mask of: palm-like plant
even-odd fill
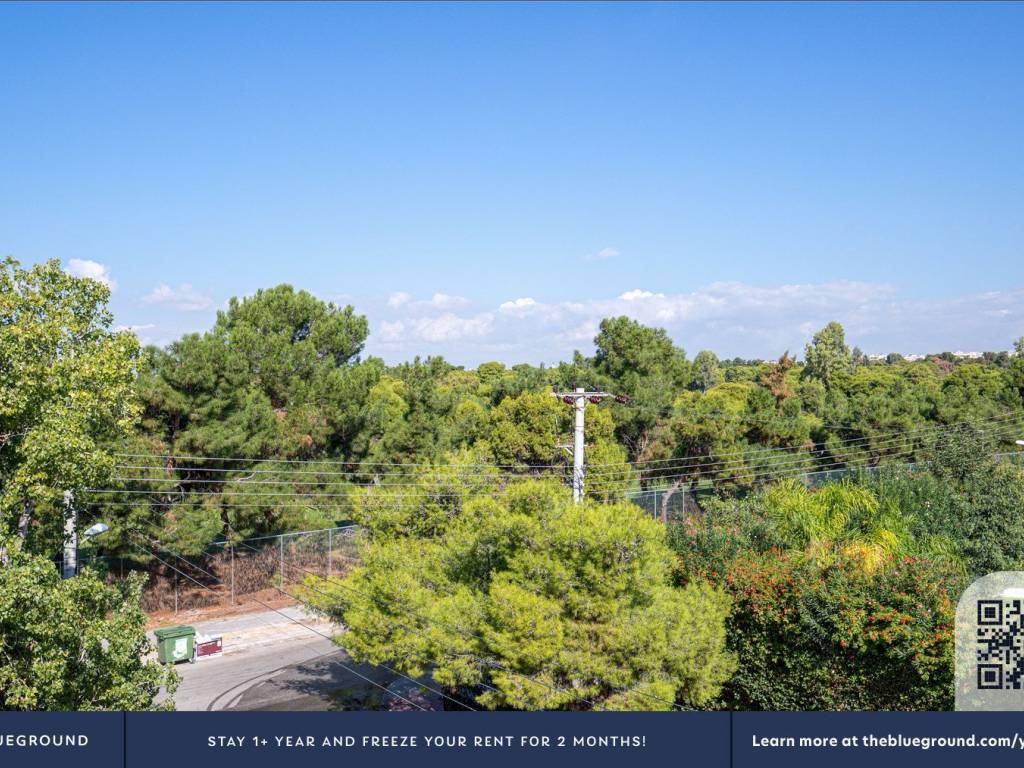
[[[767,516],[773,522],[780,537],[790,548],[802,550],[813,560],[825,564],[839,556],[859,562],[865,573],[874,573],[887,559],[905,556],[916,556],[945,561],[962,569],[959,554],[952,540],[944,536],[914,537],[913,517],[902,512],[892,503],[881,504],[870,490],[848,481],[829,484],[818,490],[810,490],[795,480],[786,480],[773,485],[764,492],[763,499]]]

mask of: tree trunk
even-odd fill
[[[660,508],[660,516],[661,522],[667,524],[668,520],[668,505],[671,498],[684,483],[684,478],[677,478],[668,489],[665,493],[661,501]]]
[[[17,536],[22,539],[26,538],[28,530],[32,517],[34,509],[34,503],[30,500],[26,500],[22,511],[19,517]]]

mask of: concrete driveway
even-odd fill
[[[404,699],[408,699],[427,709],[443,709],[441,697],[383,668],[352,661],[344,650],[316,632],[331,637],[341,630],[320,617],[311,616],[299,608],[287,608],[282,611],[316,630],[312,631],[271,610],[223,619],[192,623],[198,633],[223,636],[224,656],[175,666],[182,680],[174,697],[177,710],[283,710],[296,711],[366,709],[413,709]]]

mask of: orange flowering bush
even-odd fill
[[[801,547],[786,542],[762,507],[763,497],[710,505],[703,516],[673,527],[670,539],[679,556],[678,579],[702,578],[722,586],[732,596],[733,608],[727,623],[729,649],[737,654],[738,668],[715,703],[721,708],[765,710],[938,710],[952,708],[954,597],[963,586],[962,570],[947,559],[901,554],[886,554],[866,568],[857,548],[834,548],[825,557],[815,541]]]

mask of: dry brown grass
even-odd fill
[[[151,563],[147,572],[148,579],[142,595],[141,606],[148,614],[199,610],[216,606],[231,607],[233,592],[235,604],[243,602],[246,596],[252,596],[272,590],[279,597],[288,598],[280,592],[282,551],[277,543],[258,549],[237,545],[232,558],[230,551],[175,560],[171,563],[180,573],[158,562]],[[295,585],[310,573],[324,577],[328,576],[328,565],[332,576],[341,576],[351,564],[351,548],[340,547],[329,556],[327,549],[306,545],[301,541],[286,542],[284,549],[284,591],[295,594]]]

